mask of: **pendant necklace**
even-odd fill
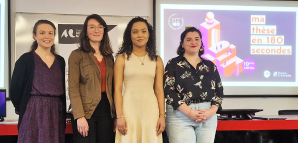
[[[140,61],[141,61],[142,65],[144,65],[144,61],[147,54],[146,52],[146,56],[145,54],[143,61],[137,56]]]

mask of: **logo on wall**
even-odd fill
[[[62,44],[70,44],[79,43],[79,36],[83,27],[83,25],[81,24],[58,24],[59,43]]]
[[[181,28],[184,24],[184,22],[183,17],[178,17],[177,14],[175,14],[171,15],[168,19],[168,24],[173,30],[177,30]]]
[[[264,76],[265,78],[269,78],[271,74],[270,71],[266,70],[265,72],[264,70]]]
[[[291,74],[289,74],[286,72],[274,72],[273,77],[278,77],[280,78],[285,77],[291,77]]]
[[[61,37],[62,38],[63,37],[67,38],[69,36],[72,38],[79,37],[79,34],[80,30],[77,31],[79,32],[75,32],[78,34],[74,35],[74,30],[72,29],[67,30],[69,29],[65,29],[62,34]]]

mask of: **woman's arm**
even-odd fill
[[[215,86],[215,96],[212,98],[211,103],[212,107],[213,105],[218,107],[218,110],[221,110],[222,108],[222,106],[221,106],[224,94],[223,93],[223,88],[220,76],[216,66],[214,66],[214,70],[215,78],[216,81],[214,82],[216,83]]]
[[[123,84],[124,70],[125,58],[123,54],[119,54],[116,59],[114,66],[114,90],[115,88],[114,95],[114,100],[116,111],[117,123],[117,127],[119,131],[122,135],[126,135],[127,130],[125,118],[123,114],[123,103],[122,90]]]
[[[69,95],[71,103],[74,119],[77,119],[77,128],[79,133],[83,136],[88,136],[89,127],[88,124],[87,119],[86,121],[85,116],[81,98],[79,82],[80,82],[80,53],[77,52],[79,51],[73,51],[70,55],[68,62],[69,64],[68,74],[69,86]]]
[[[157,59],[156,65],[156,69],[155,82],[155,94],[157,98],[158,102],[159,110],[159,118],[156,129],[158,131],[157,134],[158,135],[162,133],[165,127],[165,103],[163,87],[163,77],[164,71],[162,59],[159,56]]]
[[[17,114],[19,114],[20,110],[20,105],[22,98],[23,95],[25,91],[24,90],[26,82],[26,75],[27,75],[29,71],[27,70],[26,66],[28,66],[26,63],[27,60],[23,58],[25,56],[23,56],[19,58],[20,59],[16,61],[14,69],[12,76],[11,82],[9,90],[11,100],[15,108],[16,115]]]
[[[80,89],[79,82],[80,84],[80,56],[78,52],[79,51],[73,51],[70,55],[68,62],[69,66],[68,71],[69,91],[69,95],[72,107],[72,108],[74,119],[77,119],[85,116],[81,98]]]
[[[223,95],[223,89],[219,73],[218,72],[217,67],[214,65],[213,65],[214,67],[215,81],[216,79],[215,84],[215,94],[213,98],[211,100],[211,107],[210,109],[202,110],[199,111],[206,111],[203,114],[204,118],[205,116],[207,120],[208,119],[214,115],[219,110],[221,110],[221,106]]]

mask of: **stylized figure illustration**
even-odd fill
[[[235,46],[227,41],[220,41],[220,22],[215,19],[214,20],[214,15],[212,12],[208,12],[206,16],[205,22],[204,22],[200,25],[200,29],[202,33],[203,37],[202,38],[202,42],[204,43],[205,49],[204,47],[205,53],[202,57],[212,61],[218,68],[219,73],[223,74],[227,77],[231,76],[233,74],[238,76],[243,70],[242,66],[243,60],[236,56],[236,46]]]

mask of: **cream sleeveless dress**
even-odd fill
[[[162,135],[157,136],[156,126],[159,118],[159,111],[157,98],[154,92],[154,81],[156,70],[156,61],[150,61],[148,54],[143,57],[138,57],[132,53],[128,61],[125,55],[124,78],[124,83],[123,108],[123,113],[126,120],[127,126],[127,133],[124,137],[117,129],[116,134],[116,143],[162,143]],[[141,64],[144,58],[144,65]]]

